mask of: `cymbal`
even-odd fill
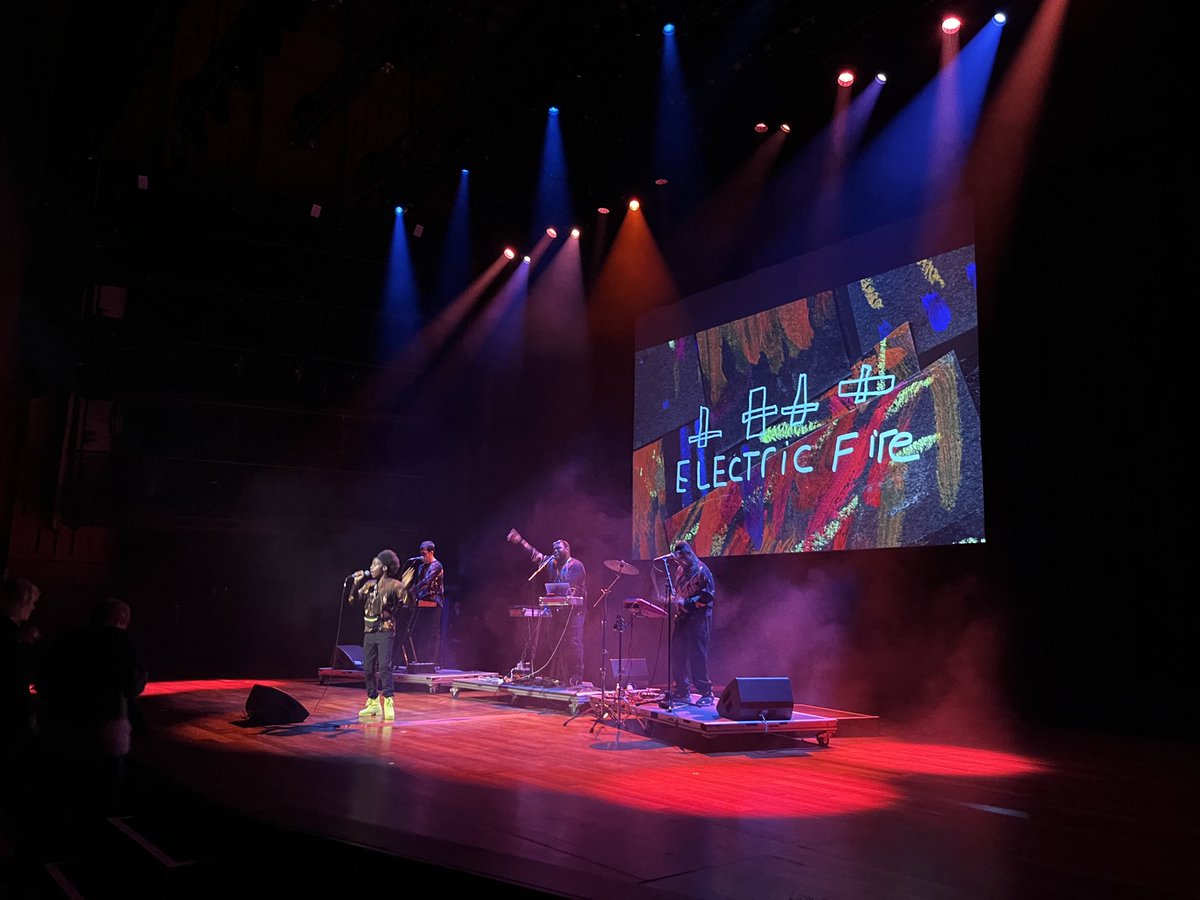
[[[609,559],[604,561],[604,565],[609,569],[623,575],[635,575],[639,574],[639,570],[632,565],[622,560]]]

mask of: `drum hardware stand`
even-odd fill
[[[594,732],[595,728],[605,719],[616,719],[620,728],[620,706],[618,701],[615,714],[609,703],[607,688],[607,675],[609,664],[607,645],[608,613],[608,598],[617,581],[624,575],[638,575],[638,569],[623,560],[609,559],[604,562],[605,567],[616,573],[612,581],[602,589],[598,598],[593,607],[603,604],[601,611],[601,621],[602,637],[600,683],[600,703],[594,711],[596,719],[589,732]]]
[[[620,741],[620,734],[623,728],[623,713],[625,701],[624,694],[624,688],[625,680],[621,677],[628,674],[623,671],[623,659],[622,636],[627,626],[624,616],[618,615],[613,625],[613,629],[618,633],[617,680],[615,695],[615,720],[617,732],[616,741]],[[589,731],[594,732],[596,727],[601,723],[603,716],[599,716]]]
[[[525,640],[518,663],[508,672],[510,683],[520,683],[533,684],[540,670],[535,668],[536,653],[542,628],[541,616],[533,617],[531,622],[529,618],[524,619],[526,632]]]

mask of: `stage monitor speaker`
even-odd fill
[[[332,668],[345,669],[362,669],[364,652],[362,645],[337,645],[332,664]]]
[[[610,659],[611,674],[615,682],[626,687],[631,686],[635,689],[646,689],[649,685],[649,674],[646,658],[629,658],[627,659]]]
[[[278,725],[299,723],[307,719],[309,713],[305,707],[290,695],[283,691],[267,686],[256,684],[252,686],[245,705],[245,711],[249,721],[258,725]]]
[[[735,677],[723,690],[716,707],[719,716],[736,721],[762,720],[791,721],[794,702],[790,679],[786,677]]]

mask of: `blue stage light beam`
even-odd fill
[[[839,239],[917,216],[922,210],[944,205],[958,188],[970,143],[978,122],[995,54],[996,42],[1003,29],[988,25],[961,53],[911,100],[860,153],[855,151],[883,85],[873,81],[853,100],[842,121],[836,117],[769,185],[754,225],[741,245],[747,266],[754,268],[773,264]],[[948,92],[957,98],[952,106],[944,100]],[[946,79],[955,82],[952,90],[945,86]]]
[[[534,213],[529,238],[531,243],[536,242],[549,225],[564,230],[574,221],[566,159],[560,127],[560,114],[556,107],[551,107],[552,112],[547,114],[539,179],[534,205]]]
[[[987,24],[888,125],[852,165],[845,178],[842,205],[848,233],[856,233],[889,222],[910,218],[925,209],[943,205],[960,189],[967,156],[978,125],[999,42],[1004,30]]]
[[[420,321],[419,297],[408,244],[408,231],[403,207],[396,206],[391,244],[385,281],[381,321],[382,326],[379,330],[378,358],[383,362],[393,358],[395,349],[418,330]]]
[[[436,295],[439,307],[465,290],[468,284],[472,253],[469,214],[470,207],[469,172],[464,168],[461,172],[455,200],[444,241],[440,251]]]
[[[696,128],[679,55],[677,35],[673,28],[669,34],[664,30],[662,49],[652,176],[668,180],[669,191],[659,194],[653,206],[659,217],[673,217],[683,212],[676,205],[684,199],[696,196],[703,174],[703,165],[695,141]]]
[[[500,286],[476,320],[471,324],[462,342],[461,353],[486,371],[494,373],[513,373],[519,369],[523,356],[524,339],[523,328],[524,311],[528,292],[531,267],[518,259],[512,267],[508,278]]]
[[[565,364],[571,369],[586,367],[590,359],[580,241],[561,233],[530,288],[525,317],[526,346],[529,358]]]

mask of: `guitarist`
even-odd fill
[[[673,695],[674,699],[690,702],[693,686],[700,695],[696,705],[703,706],[713,705],[714,700],[708,662],[713,607],[715,599],[715,583],[709,567],[699,559],[688,542],[680,540],[674,544],[673,555],[679,566],[674,582],[675,588],[672,600],[672,610],[676,615],[671,641]]]

